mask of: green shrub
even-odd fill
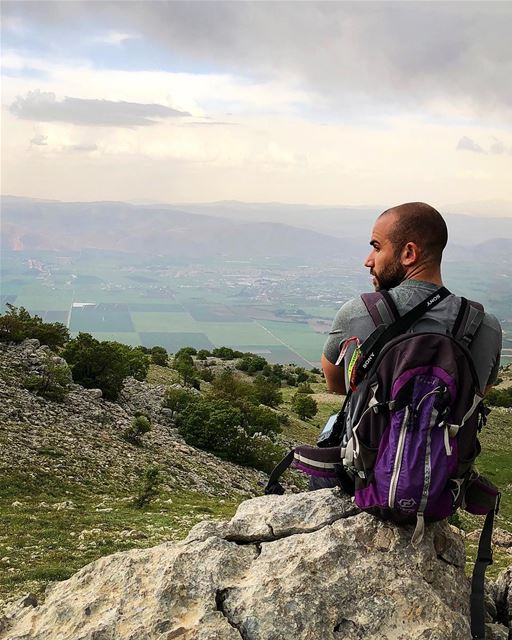
[[[244,428],[249,435],[253,435],[256,433],[272,436],[282,431],[279,415],[270,409],[264,406],[253,406],[249,405],[245,410],[242,409],[246,424],[244,424]]]
[[[191,347],[182,347],[174,356],[175,360],[178,359],[182,358],[184,356],[193,356],[197,354],[197,350],[195,348]]]
[[[61,323],[46,323],[38,316],[31,316],[27,310],[23,307],[18,308],[8,302],[6,305],[7,309],[6,313],[0,317],[0,341],[7,342],[14,342],[18,343],[27,338],[37,338],[41,344],[45,344],[52,348],[61,347],[69,340],[69,332],[65,325]]]
[[[199,374],[200,378],[206,382],[210,382],[209,383],[213,382],[213,381],[215,377],[213,373],[210,369],[206,368],[205,368],[201,370]]]
[[[200,349],[197,353],[197,359],[203,361],[207,359],[207,357],[211,356],[211,352],[205,349]]]
[[[157,465],[150,465],[140,473],[137,488],[137,494],[133,501],[133,505],[137,508],[141,509],[146,506],[155,498],[160,494],[160,487],[162,480],[159,468]]]
[[[236,363],[236,368],[242,371],[246,372],[250,375],[262,370],[267,366],[269,374],[271,372],[270,368],[267,363],[267,361],[263,357],[249,353],[247,353]]]
[[[156,346],[151,348],[150,352],[151,358],[151,363],[161,366],[168,366],[168,354],[165,348],[158,346]]]
[[[196,396],[183,388],[171,387],[165,392],[167,393],[163,402],[163,406],[169,409],[173,412],[173,416],[181,412],[192,402],[196,401]]]
[[[504,389],[498,389],[494,387],[488,391],[485,397],[485,403],[490,406],[505,407],[512,407],[512,386]]]
[[[149,366],[149,357],[139,349],[130,347],[116,342],[100,342],[87,333],[79,333],[78,337],[69,341],[62,354],[70,366],[74,381],[87,388],[100,388],[105,398],[109,400],[116,400],[126,377],[132,376],[141,381],[145,379]]]
[[[236,455],[238,433],[242,420],[242,412],[226,400],[211,398],[201,398],[196,401],[187,405],[177,418],[178,431],[184,438],[187,443],[193,446],[210,451],[220,457],[233,460]]]
[[[269,472],[284,455],[284,448],[275,442],[273,438],[276,432],[280,430],[279,417],[264,407],[251,406],[248,416],[230,402],[210,395],[199,399],[189,404],[177,418],[179,432],[188,444],[211,452],[223,459]],[[268,417],[272,414],[273,418]]]
[[[255,379],[253,384],[255,397],[257,402],[272,407],[277,407],[282,401],[282,394],[280,391],[280,385],[276,383],[266,380],[262,375],[258,375]]]
[[[133,418],[130,426],[125,429],[122,435],[123,439],[137,446],[142,446],[142,436],[151,430],[151,422],[145,415],[140,415]]]
[[[253,384],[242,379],[235,374],[229,369],[224,369],[212,382],[212,391],[213,395],[220,399],[228,400],[237,405],[241,404],[245,406],[248,403],[257,404],[255,397],[254,388]]]
[[[296,393],[311,394],[315,393],[314,392],[309,382],[300,382],[302,383],[298,384],[297,391]]]
[[[69,385],[72,379],[70,370],[68,366],[54,363],[49,357],[43,365],[40,373],[27,376],[23,383],[25,388],[47,399],[58,402],[62,402],[69,391]]]
[[[221,347],[213,349],[212,354],[215,357],[226,360],[232,360],[238,358],[242,358],[244,355],[244,353],[240,351],[234,350],[228,347]]]
[[[305,419],[314,417],[318,411],[318,407],[317,403],[310,395],[303,393],[296,392],[292,397],[291,402],[293,411],[297,413],[301,419],[305,420]]]

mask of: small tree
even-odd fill
[[[197,359],[203,361],[207,359],[207,357],[211,356],[211,352],[205,349],[200,349],[197,353]]]
[[[282,431],[280,419],[278,414],[265,406],[253,406],[249,405],[243,412],[248,424],[243,426],[249,435],[260,433],[264,435],[274,436]]]
[[[150,352],[151,356],[151,363],[161,366],[165,366],[164,367],[168,365],[168,354],[165,348],[158,346],[156,346],[151,348]]]
[[[74,381],[87,388],[100,388],[105,398],[109,400],[116,400],[122,387],[123,381],[127,376],[132,376],[141,381],[145,379],[149,365],[149,357],[140,350],[115,342],[100,342],[87,333],[79,333],[78,337],[69,341],[62,354],[70,366]]]
[[[61,323],[46,323],[38,316],[31,316],[29,312],[23,307],[18,308],[8,302],[6,305],[7,309],[6,313],[0,317],[0,341],[9,342],[20,342],[27,338],[37,338],[41,344],[49,345],[52,348],[63,346],[69,339],[69,332],[65,325]]]
[[[309,382],[303,382],[298,385],[297,389],[297,393],[309,394],[313,394],[314,392]]]
[[[279,384],[266,380],[262,375],[258,375],[254,381],[254,395],[259,403],[272,407],[277,407],[282,401],[282,395]]]
[[[184,410],[188,405],[196,399],[195,395],[182,388],[171,387],[167,390],[163,405],[164,407],[169,409],[173,412],[173,417]]]
[[[151,430],[151,422],[145,415],[140,415],[133,418],[130,426],[125,429],[122,436],[125,440],[137,446],[142,446],[142,436]]]
[[[162,481],[159,468],[157,465],[150,465],[140,473],[137,489],[137,494],[133,501],[133,505],[137,508],[141,509],[148,505],[151,501],[159,495],[160,491],[160,486]]]
[[[42,366],[40,373],[27,376],[24,381],[24,387],[29,390],[44,398],[58,402],[62,402],[69,391],[69,385],[72,380],[71,373],[69,367],[65,365],[57,364],[50,357]]]
[[[193,356],[197,354],[197,350],[195,348],[191,347],[182,347],[174,356],[175,360],[178,359],[182,358],[184,356]]]
[[[318,410],[318,406],[316,401],[309,395],[304,393],[300,393],[296,392],[292,397],[291,403],[292,405],[292,409],[298,414],[300,418],[304,420],[315,416]]]

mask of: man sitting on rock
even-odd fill
[[[379,216],[373,228],[370,243],[372,248],[363,265],[369,268],[375,290],[388,290],[400,315],[404,315],[442,285],[441,268],[442,253],[447,243],[447,228],[444,220],[437,210],[425,203],[415,202],[400,205],[387,210]],[[350,373],[349,368],[356,341],[350,343],[340,363],[340,345],[355,336],[362,343],[376,328],[362,299],[358,297],[350,300],[343,305],[336,315],[322,355],[322,364],[328,390],[344,395],[349,386]],[[501,327],[494,315],[486,314],[470,346],[482,393],[486,391],[496,380],[499,367],[501,344]],[[451,332],[460,308],[461,298],[452,294],[420,318],[410,330],[414,332]]]

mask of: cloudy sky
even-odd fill
[[[105,199],[182,202],[224,200],[299,202],[315,204],[390,204],[411,200],[425,200],[435,205],[487,202],[487,212],[507,212],[502,201],[512,201],[512,2],[260,2],[68,1],[60,2],[2,1],[2,194],[71,200]]]

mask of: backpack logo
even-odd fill
[[[434,296],[434,297],[427,301],[427,307],[429,307],[440,299],[440,294],[438,294]]]
[[[409,510],[413,511],[415,510],[414,508],[417,504],[414,498],[403,498],[398,501],[399,506],[405,511]]]

